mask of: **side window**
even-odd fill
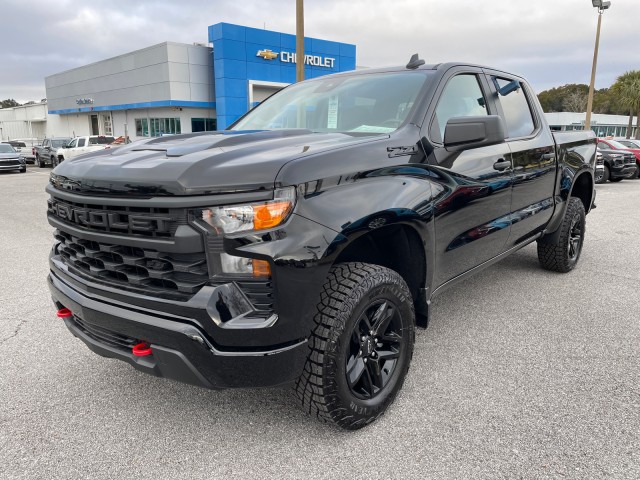
[[[469,116],[488,115],[486,103],[476,75],[470,74],[461,74],[450,79],[440,97],[433,121],[431,125],[430,135],[433,140],[440,143],[443,141],[445,128],[447,122],[450,118]]]
[[[85,145],[86,138],[82,138],[78,140],[78,145],[76,146],[80,147],[84,147]]]
[[[73,140],[69,143],[69,148],[75,148],[77,145],[77,141],[79,140],[75,139]]]
[[[508,137],[513,138],[528,136],[535,130],[535,126],[531,110],[522,85],[517,90],[505,89],[509,92],[505,95],[499,94],[498,98],[503,110],[508,133]],[[502,89],[508,86],[514,80],[494,77],[497,84],[497,88]]]

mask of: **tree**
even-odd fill
[[[20,104],[13,99],[8,99],[0,101],[0,108],[8,108],[20,106]]]
[[[588,94],[588,86],[583,84],[568,84],[541,92],[538,96],[542,107],[545,112],[584,111],[586,108],[575,108],[580,106],[581,102],[576,100],[582,96],[586,97]],[[567,99],[568,97],[572,97],[571,108],[566,105]]]
[[[636,111],[640,124],[640,71],[636,70],[634,71],[629,71],[618,77],[611,88],[612,92],[618,97],[618,101],[620,105],[626,108],[629,113],[629,120],[626,137],[631,138],[633,115]],[[635,138],[640,140],[640,125],[637,125]]]
[[[581,112],[586,111],[588,96],[582,92],[576,90],[566,95],[564,99],[562,104],[566,111],[573,112]]]

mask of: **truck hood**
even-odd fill
[[[299,158],[370,141],[374,138],[336,133],[314,133],[309,130],[296,129],[291,130],[257,131],[227,131],[162,137],[133,143],[116,149],[108,149],[89,153],[64,162],[54,169],[51,176],[51,182],[55,188],[87,194],[100,195],[154,196],[163,195],[199,195],[272,189],[277,173],[286,163]]]

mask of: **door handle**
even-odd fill
[[[500,159],[492,165],[495,170],[502,171],[510,167],[511,167],[511,162],[507,160],[501,159]]]

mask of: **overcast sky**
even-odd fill
[[[558,0],[545,2],[524,0],[305,0],[305,36],[357,44],[357,65],[373,67],[404,64],[415,51],[429,63],[457,60],[483,64],[521,74],[530,80],[537,91],[569,83],[589,83],[597,19],[591,0]],[[55,0],[0,0],[0,99],[14,98],[21,103],[46,97],[43,77],[165,41],[190,43],[207,41],[207,27],[220,21],[295,34],[295,0]],[[604,13],[596,84],[596,88],[609,87],[624,71],[640,69],[640,43],[637,38],[640,25],[640,0],[612,0],[612,7]]]

